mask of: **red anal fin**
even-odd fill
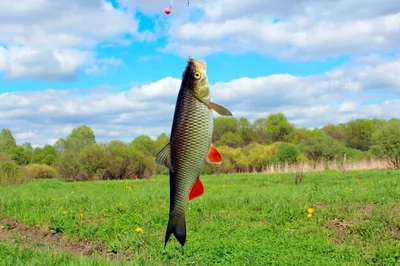
[[[190,192],[189,196],[189,200],[192,200],[196,198],[197,197],[201,196],[204,192],[204,187],[201,181],[198,176]]]
[[[207,162],[210,163],[221,163],[222,161],[222,156],[215,146],[212,144],[211,143],[207,156]]]

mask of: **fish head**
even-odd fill
[[[186,88],[190,90],[193,95],[200,101],[205,102],[210,99],[210,88],[206,72],[207,66],[205,60],[199,60],[189,57],[187,65],[185,70],[183,74],[183,82]]]

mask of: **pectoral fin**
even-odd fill
[[[189,200],[192,200],[200,196],[204,193],[204,187],[201,181],[198,177],[193,185],[189,195]]]
[[[170,159],[170,143],[169,143],[157,154],[156,158],[156,162],[161,165],[163,165],[170,169],[173,173],[173,170]]]
[[[208,163],[213,164],[220,164],[222,161],[222,156],[215,146],[212,143],[209,148],[209,149],[206,160],[207,160]]]
[[[232,116],[232,114],[229,110],[222,106],[217,104],[210,101],[210,102],[207,103],[208,108],[213,110],[217,112],[219,114],[223,116]]]

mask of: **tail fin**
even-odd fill
[[[179,242],[182,246],[184,246],[186,239],[186,224],[185,215],[184,213],[179,216],[174,216],[170,215],[170,216],[165,237],[165,240],[164,249],[172,233]]]

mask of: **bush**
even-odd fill
[[[17,165],[15,162],[11,161],[0,161],[0,186],[12,185],[21,184],[26,182],[30,180],[30,178],[27,173],[25,169],[22,167]]]
[[[346,147],[345,151],[347,158],[348,161],[360,161],[364,159],[370,159],[371,155],[370,151],[367,151],[365,152],[357,149],[347,148]]]
[[[11,157],[7,155],[3,154],[0,153],[0,162],[11,162],[13,161]]]
[[[267,166],[271,159],[273,155],[277,152],[278,148],[278,142],[276,142],[270,145],[263,145],[255,143],[250,144],[246,146],[243,149],[243,153],[247,156],[246,160],[249,166],[253,171],[257,171],[258,172],[262,171],[265,166]]]
[[[31,178],[40,179],[46,179],[53,178],[57,177],[57,171],[53,168],[50,166],[43,164],[29,164],[31,165],[27,165],[26,168],[28,174]]]
[[[243,164],[244,159],[242,156],[241,149],[237,148],[233,148],[228,146],[222,146],[218,148],[223,158],[222,164],[220,165],[212,165],[206,164],[206,170],[208,170],[208,173],[218,172],[219,173],[223,173],[240,172],[241,168],[241,164]]]
[[[276,153],[271,157],[270,162],[273,163],[278,163],[278,162],[282,163],[286,163],[286,162],[290,164],[295,163],[298,155],[299,155],[299,151],[296,145],[290,143],[280,142],[278,145],[278,149]]]
[[[396,169],[400,169],[400,120],[394,120],[390,121],[386,124],[373,135],[374,146],[372,147],[372,151],[377,157],[385,159],[390,163],[392,167]]]
[[[315,161],[330,161],[336,159],[342,159],[346,148],[344,144],[339,141],[333,139],[320,130],[314,130],[300,142],[298,146],[300,151],[309,159]]]

